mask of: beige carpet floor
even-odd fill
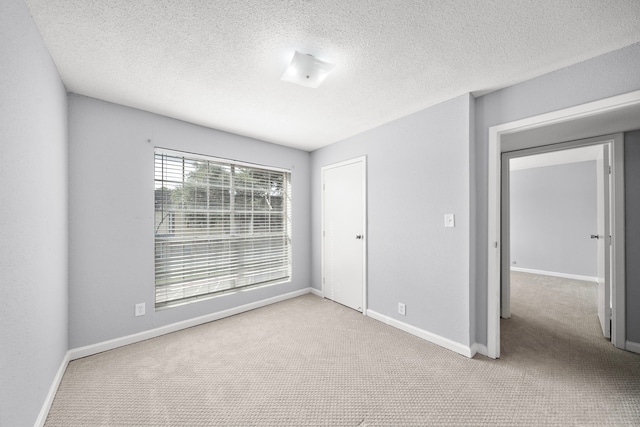
[[[594,284],[519,273],[512,276],[512,319],[502,321],[502,358],[494,361],[478,355],[471,360],[316,296],[307,295],[253,311],[71,362],[64,376],[45,426],[501,426],[640,425],[640,355],[617,350],[601,336],[595,308],[595,288]]]

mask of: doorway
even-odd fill
[[[609,160],[612,145],[616,140],[621,144],[622,134],[606,137],[593,138],[566,143],[502,153],[502,233],[501,318],[511,318],[511,282],[513,271],[537,275],[538,280],[526,280],[518,275],[519,283],[543,283],[547,286],[552,283],[566,287],[567,279],[580,280],[584,286],[591,287],[584,281],[597,283],[597,293],[592,302],[596,308],[603,336],[610,338],[612,313],[611,246],[610,214],[613,209],[609,178],[612,171]],[[572,305],[568,304],[564,307],[570,315]],[[553,296],[553,286],[545,291]],[[551,279],[550,276],[563,279]]]
[[[366,156],[327,166],[322,168],[322,281],[323,297],[366,314],[366,267],[367,263],[366,208]]]
[[[489,135],[487,180],[488,184],[487,239],[487,306],[486,327],[487,335],[486,356],[497,359],[500,355],[500,328],[501,224],[501,153],[518,149],[539,146],[541,141],[553,143],[615,132],[624,132],[637,128],[637,115],[640,110],[640,90],[628,93],[490,127],[488,131]],[[611,302],[618,308],[612,321],[612,342],[617,348],[625,349],[625,281],[624,180],[623,145],[613,145],[612,162],[615,171],[612,177],[612,190],[615,200],[616,212],[612,214],[612,279],[615,284]]]

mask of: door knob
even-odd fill
[[[361,234],[357,235],[356,234],[356,239],[363,239],[363,235],[359,235]]]
[[[592,239],[598,239],[601,237],[598,235],[593,235],[593,234],[589,237]]]

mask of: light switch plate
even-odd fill
[[[450,228],[455,227],[455,218],[454,214],[445,214],[444,217],[444,225],[446,228]]]

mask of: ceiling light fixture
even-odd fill
[[[317,88],[323,82],[335,65],[330,63],[319,60],[309,54],[304,54],[296,51],[292,59],[290,64],[281,78],[281,80],[301,85],[306,87]]]

